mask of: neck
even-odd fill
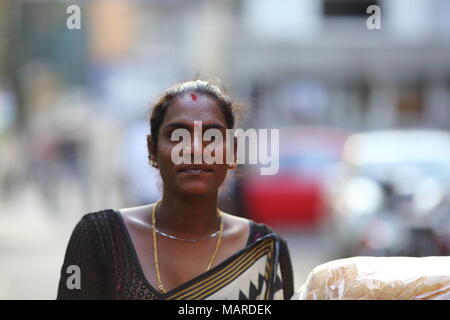
[[[156,221],[158,229],[179,237],[196,238],[201,237],[218,230],[219,224],[219,217],[217,211],[218,196],[217,193],[211,195],[201,196],[190,196],[182,197],[169,193],[164,193],[163,197],[156,211]]]

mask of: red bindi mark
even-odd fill
[[[191,97],[193,101],[196,101],[197,99],[197,95],[193,93],[191,93]]]

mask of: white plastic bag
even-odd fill
[[[335,260],[315,267],[308,276],[306,282],[292,298],[302,300],[450,300],[450,257],[423,257],[419,258],[409,257],[355,257],[345,259]]]

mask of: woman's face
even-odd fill
[[[174,192],[179,194],[202,195],[217,193],[226,176],[228,167],[224,160],[219,164],[215,163],[211,164],[205,164],[203,157],[199,168],[208,170],[189,170],[186,164],[175,164],[172,160],[172,149],[181,141],[171,141],[171,135],[174,130],[182,128],[189,131],[191,138],[190,148],[182,151],[191,158],[191,164],[194,165],[194,154],[202,154],[206,146],[212,142],[208,141],[198,141],[203,138],[203,133],[210,128],[214,128],[221,131],[224,142],[221,147],[224,157],[226,153],[225,148],[225,140],[227,127],[224,115],[214,99],[207,95],[194,93],[188,93],[178,98],[171,103],[166,111],[164,119],[159,129],[158,143],[155,149],[149,138],[150,149],[152,154],[152,159],[157,161],[160,172],[164,185],[164,191]],[[201,136],[194,134],[194,121],[201,121],[202,129]]]

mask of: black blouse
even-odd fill
[[[130,236],[122,217],[117,211],[110,209],[85,214],[76,225],[69,240],[60,274],[60,278],[57,295],[57,299],[142,299],[147,300],[159,299],[158,295],[159,291],[149,284],[144,274]],[[293,281],[291,261],[287,247],[286,241],[282,239],[282,245],[280,257],[280,261],[284,265],[282,269],[284,290],[286,299],[290,298],[293,293]],[[250,220],[250,232],[247,243],[248,245],[273,231],[266,226]],[[80,281],[80,288],[74,288],[68,284],[73,283],[75,272],[70,266],[78,266]]]

